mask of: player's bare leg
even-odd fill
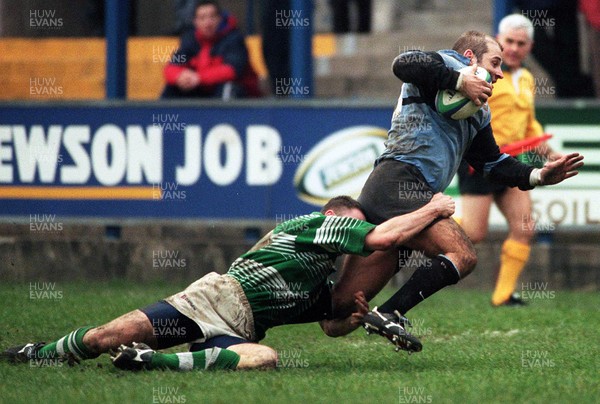
[[[480,195],[466,194],[461,196],[462,216],[460,219],[460,225],[474,244],[476,244],[482,241],[486,238],[488,232],[488,228],[490,209],[494,199],[492,194],[486,195]]]
[[[140,310],[134,310],[115,319],[104,325],[92,329],[87,332],[83,338],[84,344],[92,351],[98,354],[105,353],[111,350],[117,349],[120,345],[129,345],[134,342],[144,343],[153,348],[157,349],[157,340],[151,323],[147,316]]]
[[[403,288],[379,308],[380,312],[391,313],[397,310],[403,315],[421,301],[444,287],[457,282],[473,270],[477,262],[477,257],[473,245],[465,233],[453,219],[441,219],[427,228],[408,242],[407,246],[414,250],[421,251],[430,258],[427,267],[418,268]],[[342,317],[348,315],[349,299],[354,291],[369,289],[369,294],[374,295],[388,282],[394,272],[389,269],[396,266],[398,261],[398,256],[392,254],[376,256],[372,255],[363,259],[345,262],[342,277],[333,294],[335,317]]]
[[[507,220],[509,227],[509,233],[508,237],[523,243],[529,244],[534,236],[535,231],[535,222],[532,217],[532,205],[529,191],[523,191],[516,188],[509,188],[503,193],[496,197],[496,204]]]
[[[12,362],[22,362],[33,360],[38,362],[46,360],[66,360],[72,363],[80,360],[96,358],[101,354],[117,348],[122,344],[130,344],[136,340],[156,347],[156,338],[153,333],[153,328],[147,316],[138,309],[123,315],[100,327],[82,327],[51,343],[31,343],[7,349],[3,355]]]
[[[277,367],[277,352],[270,347],[253,343],[244,343],[232,345],[227,348],[214,347],[198,351],[167,354],[155,351],[145,344],[135,343],[130,346],[120,346],[118,351],[112,359],[115,366],[124,370],[138,370],[167,369],[183,371],[215,369],[243,370],[254,369],[271,369]]]
[[[477,255],[472,243],[461,227],[452,219],[442,219],[434,223],[412,239],[406,245],[413,250],[421,251],[429,257],[435,257],[440,254],[442,254],[452,261],[459,273],[461,278],[467,276],[474,268],[477,262]]]
[[[453,219],[441,219],[427,228],[408,242],[407,246],[417,251],[421,251],[430,258],[431,268],[424,268],[433,273],[433,267],[442,266],[438,270],[441,274],[435,279],[430,279],[430,285],[433,291],[429,295],[449,284],[457,282],[461,278],[469,274],[475,266],[477,261],[476,253],[472,244],[460,226]],[[398,258],[397,251],[380,254],[373,254],[367,257],[345,261],[340,279],[333,291],[334,311],[335,317],[346,317],[351,309],[353,292],[364,290],[369,299],[376,295],[392,277],[398,264]],[[403,314],[411,307],[397,307],[391,310],[384,303],[379,310],[386,312],[392,312],[397,309]],[[443,253],[444,257],[438,255]],[[423,300],[426,296],[419,299]]]
[[[396,271],[398,266],[398,253],[396,249],[387,251],[376,251],[367,257],[363,257],[356,255],[348,255],[344,257],[343,265],[341,271],[338,281],[334,285],[332,298],[333,300],[334,314],[336,318],[344,318],[350,315],[355,308],[354,296],[356,292],[363,291],[367,301],[370,301],[387,283],[392,277]]]
[[[227,349],[236,353],[240,356],[240,360],[237,366],[236,370],[255,369],[271,369],[276,367],[278,362],[278,353],[272,348],[264,345],[253,343],[241,343],[243,344],[230,345]]]
[[[500,268],[494,292],[492,296],[492,304],[496,306],[505,304],[514,305],[524,304],[519,298],[513,295],[517,281],[528,260],[531,248],[530,244],[535,232],[535,222],[531,214],[531,204],[530,193],[514,188],[510,188],[496,198],[496,203],[508,222],[509,228],[509,234],[502,247]]]

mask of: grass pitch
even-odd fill
[[[273,328],[263,342],[279,351],[280,365],[278,371],[224,371],[179,373],[170,371],[130,373],[113,368],[107,354],[74,367],[56,365],[34,368],[27,364],[15,365],[0,362],[0,403],[308,403],[469,403],[530,402],[535,403],[600,402],[600,294],[560,291],[532,300],[529,307],[492,309],[489,304],[489,294],[484,292],[449,289],[439,293],[411,311],[409,317],[413,323],[413,333],[420,336],[424,346],[422,353],[410,355],[394,351],[392,345],[378,335],[367,336],[361,329],[346,337],[334,339],[324,335],[316,323]],[[82,325],[99,325],[127,311],[144,306],[181,289],[186,285],[162,285],[140,286],[122,283],[60,283],[41,285],[41,289],[62,293],[31,294],[31,284],[0,285],[2,312],[0,319],[0,349],[32,341],[51,341]],[[391,291],[381,294],[373,303],[380,303]]]

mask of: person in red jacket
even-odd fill
[[[227,99],[231,98],[259,96],[258,79],[249,62],[248,54],[243,35],[237,28],[236,18],[223,12],[216,1],[205,0],[199,2],[195,9],[194,24],[195,29],[187,31],[182,35],[180,45],[165,68],[164,73],[167,84],[160,98],[192,97],[219,98]]]

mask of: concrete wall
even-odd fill
[[[27,222],[0,224],[0,282],[27,282],[122,279],[139,282],[163,281],[168,282],[190,282],[211,271],[225,272],[231,263],[275,224],[270,222],[158,222],[150,223],[132,222],[120,223],[115,221],[92,224],[70,223],[53,223],[52,227],[37,227]],[[552,289],[575,289],[600,290],[600,234],[559,230],[544,239],[534,245],[530,261],[520,282],[547,282]],[[479,264],[475,271],[460,283],[459,287],[491,289],[496,275],[501,245],[504,235],[504,231],[493,231],[487,242],[478,246]],[[397,275],[396,283],[403,282],[415,268],[406,268]]]

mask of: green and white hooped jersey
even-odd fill
[[[364,243],[366,235],[376,226],[367,222],[348,217],[328,216],[316,212],[281,223],[252,249],[233,262],[227,273],[240,283],[252,309],[257,340],[262,339],[266,330],[277,325],[322,320],[330,310],[329,286],[327,278],[334,270],[335,259],[342,254],[369,255],[371,251],[365,250]]]

